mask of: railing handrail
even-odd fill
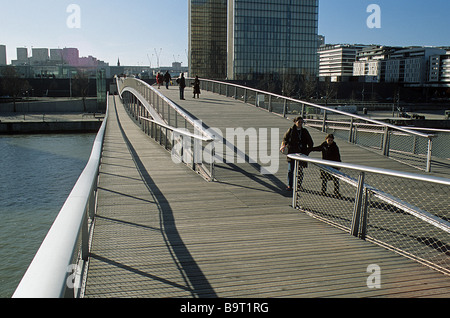
[[[133,88],[129,87],[124,87],[122,91],[122,93],[126,91],[130,92],[131,93],[137,98],[138,98],[142,105],[143,105],[158,124],[164,124],[164,120],[163,119],[150,104],[145,98],[142,98],[138,91]]]
[[[338,162],[312,158],[299,154],[292,154],[287,156],[292,160],[302,161],[322,166],[324,170],[328,166],[336,168],[342,168],[354,170],[365,173],[367,172],[386,176],[390,176],[418,181],[427,182],[443,185],[450,186],[450,179],[422,175],[391,170],[358,165]],[[364,186],[371,190],[375,194],[384,200],[396,206],[401,206],[405,212],[418,218],[433,226],[442,230],[450,234],[450,222],[443,219],[428,212],[412,206],[405,202],[371,186],[365,184]],[[337,174],[342,174],[339,170]],[[357,184],[357,180],[352,180]],[[295,194],[293,199],[295,201]]]
[[[227,85],[248,90],[258,93],[272,96],[278,98],[284,99],[292,102],[299,103],[332,112],[347,116],[352,118],[362,120],[393,129],[402,131],[414,135],[426,138],[431,138],[432,135],[416,132],[407,128],[401,127],[391,124],[376,120],[353,114],[342,111],[332,108],[316,104],[309,102],[303,101],[289,97],[284,96],[273,93],[260,90],[236,84],[218,81],[217,80],[201,79],[203,81],[214,83]],[[188,78],[189,80],[193,80],[193,78]]]
[[[106,114],[102,125],[95,139],[89,160],[85,168],[79,177],[74,187],[69,195],[21,281],[13,294],[12,298],[59,298],[64,296],[67,285],[68,272],[68,268],[72,263],[74,254],[78,247],[78,240],[83,227],[83,222],[87,222],[87,211],[91,196],[96,187],[102,151],[105,132],[107,123],[109,103],[107,102]]]
[[[158,121],[152,120],[152,119],[140,116],[139,118],[142,120],[143,120],[154,123],[160,126],[168,129],[181,135],[189,137],[202,141],[209,142],[213,141],[215,140],[211,138],[207,138],[197,135],[191,133],[174,127],[160,122]]]
[[[331,161],[320,159],[313,158],[300,154],[289,154],[288,158],[312,163],[321,165],[330,166],[338,168],[344,168],[361,171],[391,176],[420,181],[430,182],[450,186],[450,179],[441,177],[404,172],[386,169],[366,166],[341,162]]]
[[[209,131],[204,129],[199,123],[200,122],[194,119],[177,105],[171,100],[162,94],[161,92],[142,80],[134,78],[128,78],[125,80],[132,80],[151,89],[154,93],[158,95],[158,97],[168,104],[173,109],[182,117],[187,121],[196,129],[200,132],[208,139],[214,139],[214,137]],[[145,106],[150,113],[153,108],[146,107],[149,105],[148,101],[143,101],[140,99],[141,103]],[[118,86],[120,97],[123,90],[120,89],[118,77],[117,80]],[[162,124],[161,122],[157,124]]]

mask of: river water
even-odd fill
[[[11,297],[57,215],[71,191],[79,176],[86,165],[90,155],[96,134],[52,134],[50,135],[30,135],[0,136],[0,298]]]

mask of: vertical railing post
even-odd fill
[[[211,181],[214,181],[215,175],[215,148],[214,144],[211,148]]]
[[[430,135],[428,138],[427,159],[426,168],[426,172],[431,172],[431,168],[432,154],[432,138]]]
[[[327,112],[328,111],[324,110],[323,119],[322,128],[322,132],[326,132],[326,124],[327,116]]]
[[[287,101],[288,100],[284,99],[283,110],[283,117],[286,117],[287,111]]]
[[[353,131],[354,127],[353,122],[354,124],[354,119],[355,118],[351,117],[349,130],[349,134],[348,139],[349,143],[353,143]]]
[[[351,235],[358,237],[361,215],[362,202],[363,198],[364,185],[365,173],[361,172],[359,176],[358,187],[356,193],[355,203],[354,207],[353,212],[351,227]]]
[[[171,125],[170,120],[171,122],[171,118],[170,109],[171,108],[169,103],[167,103],[167,111],[168,115],[167,116],[168,120],[167,118],[168,125]]]
[[[366,239],[367,231],[368,213],[369,199],[370,201],[369,195],[369,191],[366,187],[365,189],[364,194],[364,202],[362,211],[361,222],[361,227],[360,231],[359,236],[362,240],[365,240]]]
[[[383,144],[383,155],[388,157],[389,156],[390,138],[390,132],[389,127],[385,127],[384,139]]]
[[[299,164],[299,160],[290,159],[293,160],[294,162],[293,181],[293,189],[292,206],[294,209],[297,208],[298,194],[298,174]],[[290,165],[292,165],[292,161],[291,161]]]

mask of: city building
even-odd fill
[[[60,64],[63,60],[63,50],[61,49],[50,49],[50,61],[55,62],[59,62]]]
[[[355,45],[347,44],[330,44],[326,45],[322,45],[318,50],[319,60],[319,80],[323,81],[327,79],[333,82],[342,82],[349,81],[354,75],[354,63],[356,60],[358,53],[368,46],[356,44]]]
[[[7,59],[6,50],[6,46],[4,45],[0,45],[0,66],[4,66],[7,65]]]
[[[28,53],[28,49],[24,47],[21,47],[16,49],[17,55],[17,60],[12,60],[11,63],[14,66],[28,65],[29,63]]]
[[[256,79],[264,75],[284,75],[291,74],[298,75],[305,74],[317,76],[318,18],[318,0],[189,0],[189,72],[191,76],[197,75],[201,77],[210,78],[240,80],[247,80]]]
[[[76,48],[65,48],[62,50],[62,54],[63,62],[68,65],[72,66],[77,67],[79,63],[79,50]]]
[[[198,75],[200,77],[214,79],[222,79],[226,78],[227,44],[227,0],[190,0],[188,13],[189,17],[189,54],[188,58],[189,72],[192,76]]]
[[[256,79],[266,74],[277,75],[317,75],[318,21],[318,0],[229,0],[228,5],[228,45],[227,78],[237,80],[247,80]]]
[[[353,65],[353,76],[358,77],[361,82],[375,83],[379,83],[384,81],[385,77],[386,61],[395,50],[401,49],[397,47],[381,46],[375,45],[366,47],[357,53],[356,60]]]
[[[437,55],[445,55],[446,51],[442,49],[433,47],[406,47],[392,53],[386,62],[385,81],[389,83],[401,83],[410,86],[423,86],[429,79],[430,61],[430,57]]]
[[[32,56],[30,60],[32,66],[33,65],[42,65],[48,62],[49,60],[49,49],[47,48],[32,48]]]
[[[429,76],[428,81],[431,86],[446,87],[450,87],[450,50],[445,53],[447,54],[435,55],[430,56],[429,67]]]

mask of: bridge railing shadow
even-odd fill
[[[172,258],[185,282],[185,284],[180,284],[147,272],[121,264],[98,255],[92,255],[97,259],[138,274],[161,282],[165,284],[190,293],[194,297],[217,297],[216,293],[193,258],[178,231],[175,220],[172,208],[164,195],[153,180],[133,145],[122,126],[120,120],[116,114],[120,131],[131,154],[134,163],[153,201],[155,202],[158,209],[161,229],[151,229],[160,233],[164,240]],[[117,104],[114,104],[115,109]]]
[[[450,179],[431,177],[420,175],[321,160],[299,155],[290,155],[296,162],[293,202],[294,207],[343,230],[356,237],[370,241],[414,259],[446,274],[450,274],[450,212],[448,202],[450,191]]]

